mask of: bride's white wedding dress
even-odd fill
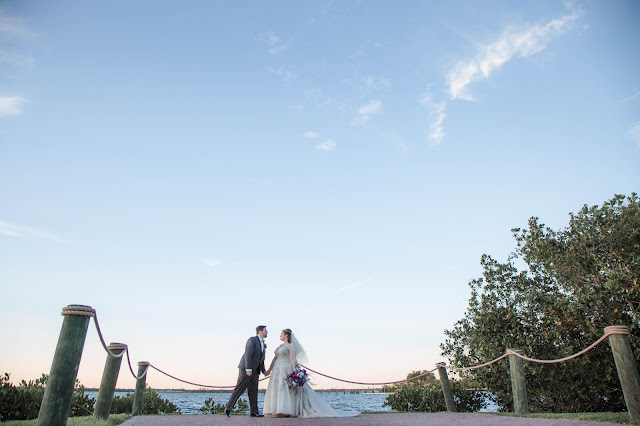
[[[360,415],[359,411],[343,411],[337,410],[332,407],[306,383],[303,387],[290,389],[286,382],[286,376],[292,372],[291,360],[296,360],[296,341],[292,337],[293,346],[282,345],[275,350],[275,361],[269,379],[269,383],[265,394],[263,410],[264,415],[287,415],[301,417],[347,417]]]

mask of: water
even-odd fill
[[[379,393],[371,394],[362,392],[356,393],[337,391],[316,391],[329,405],[336,409],[343,410],[370,411],[393,411],[387,406],[382,407],[388,395]],[[173,391],[159,390],[158,393],[162,399],[166,399],[178,406],[183,414],[200,414],[199,408],[204,405],[204,401],[209,398],[213,398],[214,404],[226,404],[231,396],[231,392],[197,392]],[[260,412],[262,411],[264,396],[264,392],[258,393],[258,404]],[[93,398],[97,398],[97,390],[85,391],[88,396]],[[115,391],[115,396],[125,396],[128,392]],[[243,397],[248,404],[248,398],[245,392]]]

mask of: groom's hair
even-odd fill
[[[256,334],[257,334],[265,329],[267,327],[264,325],[260,325],[256,327]]]

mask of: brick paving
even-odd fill
[[[138,416],[128,420],[121,426],[165,426],[174,425],[178,426],[247,425],[255,426],[260,425],[279,426],[302,425],[306,426],[329,425],[461,425],[487,426],[491,425],[538,426],[573,426],[596,425],[600,426],[615,425],[614,423],[568,420],[521,418],[482,413],[401,413],[363,414],[357,417],[341,418],[274,418],[268,417],[256,418],[240,415],[234,415],[229,418],[223,415],[177,415],[155,416]]]

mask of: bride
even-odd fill
[[[297,416],[302,417],[342,417],[357,416],[361,412],[353,411],[342,411],[334,409],[329,405],[306,383],[300,389],[290,388],[286,382],[287,375],[291,373],[297,364],[307,364],[306,353],[295,336],[289,328],[281,331],[280,340],[284,342],[275,351],[275,356],[266,374],[270,379],[265,395],[263,412],[267,415],[283,417]]]

